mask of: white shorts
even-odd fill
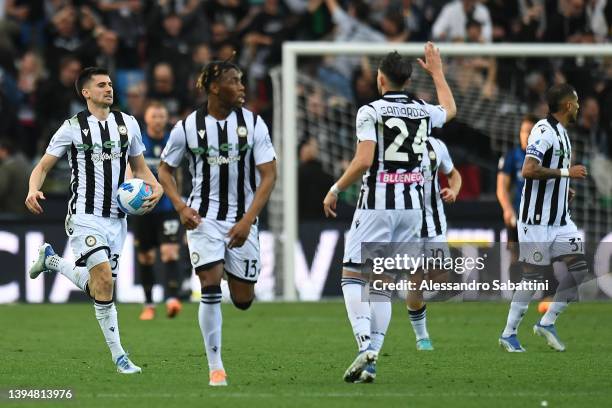
[[[446,235],[445,234],[441,234],[433,237],[423,237],[421,238],[423,254],[427,257],[434,258],[446,258],[450,257],[450,252]]]
[[[77,266],[86,266],[85,262],[90,255],[98,251],[104,251],[107,255],[112,271],[112,276],[116,277],[120,258],[127,233],[127,223],[126,218],[110,218],[98,216],[91,214],[75,214],[66,216],[65,227]]]
[[[256,283],[261,270],[259,238],[257,225],[252,225],[247,239],[242,247],[230,249],[227,246],[229,242],[228,232],[236,224],[232,222],[209,219],[203,219],[196,229],[187,231],[187,237],[192,265],[196,272],[207,269],[218,263],[225,262],[225,271],[239,280]]]
[[[365,262],[361,255],[362,243],[401,243],[408,244],[399,249],[389,251],[385,248],[386,256],[392,256],[390,252],[407,253],[412,256],[418,256],[420,251],[420,234],[422,219],[422,210],[418,209],[402,210],[383,210],[357,209],[354,214],[353,221],[346,237],[343,264],[350,269],[357,268]]]
[[[558,257],[565,255],[584,254],[584,243],[583,238],[573,221],[569,220],[565,226],[530,225],[519,222],[517,226],[518,228],[519,249],[520,251],[519,260],[530,264],[539,265],[550,265],[552,260]]]

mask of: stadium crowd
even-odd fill
[[[113,77],[117,106],[141,120],[148,100],[157,100],[165,104],[173,124],[204,99],[195,92],[195,78],[205,64],[213,59],[234,59],[244,70],[248,108],[258,113],[271,124],[273,101],[269,69],[280,64],[282,42],[295,40],[367,41],[393,43],[434,41],[473,42],[543,42],[592,43],[608,41],[611,33],[608,23],[612,18],[612,3],[605,0],[377,0],[368,1],[316,0],[40,0],[0,0],[0,213],[23,211],[23,188],[14,185],[26,181],[11,176],[7,166],[27,171],[27,164],[42,154],[52,135],[64,119],[85,109],[74,90],[75,78],[83,67],[95,65],[107,68]],[[503,60],[475,59],[452,62],[473,75],[472,82],[451,84],[454,93],[478,83],[484,99],[493,98],[500,90],[513,95],[522,102],[524,110],[545,116],[544,92],[549,85],[571,79],[581,98],[582,109],[577,131],[589,139],[592,147],[609,156],[612,146],[607,139],[612,131],[612,64],[607,59],[579,58],[561,60],[516,58]],[[375,77],[361,59],[339,57],[311,59],[299,67],[309,71],[330,89],[353,104],[359,105],[376,97]],[[462,133],[469,124],[457,122],[449,131]],[[311,160],[316,160],[316,154],[302,153]],[[491,152],[484,148],[479,154],[486,156]],[[57,190],[67,193],[67,183]],[[492,191],[495,185],[489,185],[484,190]]]

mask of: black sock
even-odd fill
[[[146,265],[140,264],[140,270],[141,284],[142,284],[145,296],[145,303],[149,304],[153,304],[152,293],[152,289],[154,282],[153,265]]]
[[[177,298],[180,285],[179,272],[179,267],[178,260],[173,260],[164,263],[165,272],[166,280],[165,295],[166,299],[171,298]]]

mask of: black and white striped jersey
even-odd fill
[[[421,237],[434,237],[440,235],[445,235],[447,226],[443,203],[440,194],[439,171],[446,175],[450,174],[454,166],[446,145],[441,140],[431,137],[426,141],[426,151],[423,157],[422,166],[422,173],[424,178],[423,191],[423,219],[421,231]]]
[[[542,225],[559,226],[566,225],[570,217],[568,205],[569,183],[569,178],[553,178],[555,179],[542,180],[526,179],[522,193],[519,218],[522,223],[533,225]],[[557,169],[569,169],[571,162],[571,145],[567,130],[550,114],[546,119],[542,119],[535,124],[529,136],[526,157],[532,157],[538,160],[543,167]]]
[[[70,185],[71,197],[68,204],[68,214],[92,214],[103,217],[122,218],[126,215],[118,208],[116,200],[117,189],[124,181],[128,156],[139,156],[145,149],[142,140],[139,126],[135,117],[113,110],[106,120],[100,121],[87,110],[85,110],[65,121],[53,136],[46,150],[47,154],[60,157],[67,153],[72,173]]]
[[[364,175],[357,209],[422,209],[421,183],[423,179],[420,171],[422,158],[425,151],[425,144],[433,127],[442,127],[446,120],[446,111],[440,106],[431,105],[400,92],[387,92],[382,98],[361,107],[357,113],[356,122],[357,137],[359,141],[373,141],[377,143],[375,156],[372,165]]]
[[[171,132],[169,140],[162,154],[162,161],[173,167],[178,167],[186,154],[188,158],[190,172],[192,176],[192,191],[187,204],[205,218],[235,222],[240,220],[251,204],[260,179],[256,166],[275,160],[275,153],[267,126],[261,117],[244,108],[236,109],[224,120],[218,120],[208,114],[205,107],[193,112],[186,118],[175,125]]]

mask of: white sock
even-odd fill
[[[95,314],[101,328],[107,344],[111,352],[113,361],[116,362],[119,357],[125,354],[125,352],[121,345],[117,317],[117,313],[115,305],[113,301],[94,301]]]
[[[221,301],[222,296],[220,286],[209,286],[202,288],[202,295],[198,315],[199,323],[203,339],[210,372],[214,370],[224,369],[221,357],[221,344],[222,324]]]
[[[514,292],[507,319],[506,325],[502,333],[502,337],[506,337],[517,334],[518,328],[533,296],[535,294],[535,290],[518,290]],[[529,281],[528,280],[522,279],[520,283],[523,284]]]
[[[371,323],[369,299],[368,292],[366,288],[366,282],[358,278],[342,278],[341,282],[348,317],[352,327],[354,335],[356,339],[359,351],[365,350],[370,346],[371,340]]]
[[[78,287],[82,290],[85,290],[85,285],[89,279],[89,271],[84,267],[78,267],[57,255],[53,255],[45,260],[45,266],[53,271],[58,272],[65,276]]]
[[[422,305],[424,306],[417,310],[412,310],[408,309],[409,317],[417,342],[418,340],[430,338],[427,330],[426,313],[426,305]]]
[[[371,348],[378,352],[381,350],[384,340],[391,318],[392,311],[391,296],[391,292],[386,291],[370,290],[370,307],[371,321],[370,325],[371,331]]]
[[[548,310],[540,320],[540,325],[547,326],[555,324],[557,318],[567,307],[569,303],[567,302],[552,302],[549,306]]]

